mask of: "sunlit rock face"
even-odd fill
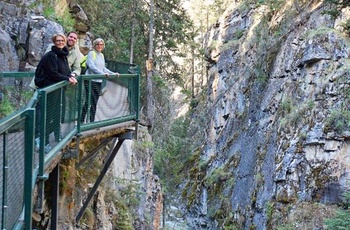
[[[298,211],[299,205],[306,201],[312,204],[320,203],[326,207],[344,202],[344,194],[350,191],[350,161],[349,136],[350,132],[349,83],[349,38],[339,25],[349,18],[345,9],[338,19],[334,20],[324,12],[324,4],[314,1],[301,5],[288,3],[278,11],[272,12],[267,6],[241,3],[234,3],[210,30],[207,35],[207,48],[205,54],[208,61],[209,82],[205,107],[209,121],[202,125],[207,139],[200,151],[198,173],[193,176],[185,188],[189,205],[187,215],[188,225],[195,229],[220,229],[232,227],[239,229],[274,229],[291,218],[287,209]],[[307,229],[311,229],[322,226],[322,220],[321,224],[299,225]],[[314,215],[321,219],[328,216]]]

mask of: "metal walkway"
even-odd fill
[[[28,85],[34,73],[0,73],[0,84],[6,85],[5,91],[1,91],[0,128],[0,147],[1,151],[0,158],[0,223],[1,229],[32,229],[33,198],[34,188],[38,187],[37,209],[40,209],[44,198],[44,181],[48,179],[49,174],[58,181],[54,182],[59,185],[58,170],[58,164],[61,158],[67,155],[77,153],[79,142],[97,134],[106,139],[113,137],[119,141],[108,160],[108,164],[112,161],[120,146],[125,138],[131,138],[131,130],[139,120],[139,104],[140,100],[139,83],[139,72],[133,73],[118,70],[121,74],[119,78],[107,77],[100,75],[79,76],[79,86],[72,86],[65,82],[61,82],[43,89],[33,92]],[[106,83],[104,92],[97,101],[96,118],[94,122],[80,123],[81,112],[85,102],[91,103],[91,89],[86,95],[83,81],[87,82],[101,78]],[[51,216],[51,229],[55,229],[57,222],[57,211],[54,206]],[[99,180],[95,184],[96,189],[105,174],[101,173]],[[58,206],[58,193],[52,202]],[[11,112],[11,108],[15,108],[13,112],[4,117],[4,113]],[[77,218],[85,211],[82,207]],[[40,141],[37,149],[35,139]],[[110,165],[105,164],[106,171]],[[89,196],[93,196],[93,189]],[[89,115],[92,110],[88,110]],[[88,199],[84,205],[88,204]]]

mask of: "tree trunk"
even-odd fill
[[[150,123],[150,127],[154,127],[153,126],[154,122],[154,107],[153,86],[152,78],[153,74],[153,46],[154,26],[154,1],[150,0],[150,9],[149,30],[149,47],[147,65],[147,94],[147,117]],[[151,129],[152,132],[152,128]]]
[[[195,98],[195,49],[194,51],[195,47],[194,45],[189,46],[191,47],[191,76],[192,92],[192,98]],[[194,35],[194,27],[192,27],[192,32]],[[193,37],[192,35],[191,37]],[[191,42],[193,42],[192,40]]]
[[[131,34],[130,47],[130,64],[133,64],[134,49],[135,41],[135,30],[136,18],[135,13],[137,9],[137,1],[135,0],[133,0],[132,9],[131,8],[132,16]]]

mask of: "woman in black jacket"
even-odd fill
[[[62,34],[55,34],[52,38],[54,45],[51,49],[51,51],[47,52],[42,58],[38,64],[36,72],[35,83],[37,87],[42,88],[64,80],[68,81],[72,84],[76,84],[77,82],[73,75],[71,73],[68,62],[67,58],[69,51],[66,45],[66,36]]]
[[[53,45],[50,51],[43,56],[38,65],[36,71],[35,83],[38,88],[43,88],[51,85],[61,81],[68,81],[74,85],[78,82],[71,73],[68,62],[67,57],[69,53],[68,49],[66,46],[66,36],[62,34],[55,34],[52,38]],[[47,144],[49,144],[49,137],[50,133],[55,132],[56,141],[59,141],[60,129],[60,124],[61,116],[57,112],[64,112],[64,110],[58,107],[65,103],[63,102],[65,96],[63,93],[61,97],[60,89],[47,94],[47,105],[46,126],[46,130],[45,151],[47,152],[51,150],[51,146]],[[40,144],[39,131],[39,127],[41,116],[40,109],[40,105],[38,103],[38,113],[36,131],[36,147],[39,148]]]

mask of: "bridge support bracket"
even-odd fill
[[[133,131],[128,131],[128,132],[121,134],[117,136],[119,140],[129,140],[133,139]]]
[[[46,173],[41,176],[36,177],[38,178],[38,180],[44,181],[48,180],[49,176],[47,173]]]
[[[76,222],[77,224],[84,213],[90,201],[94,195],[103,179],[111,164],[118,152],[124,140],[132,139],[133,137],[132,133],[133,134],[132,130],[127,132],[119,135],[117,135],[118,141],[114,147],[110,155],[106,161],[93,187],[90,191],[79,212],[76,217]]]

